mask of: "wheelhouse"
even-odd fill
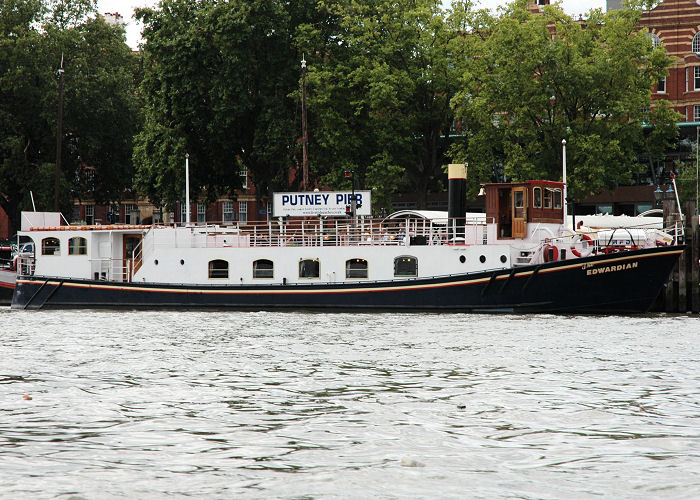
[[[531,223],[552,223],[559,224],[563,223],[564,214],[563,205],[563,183],[550,181],[526,181],[524,182],[485,184],[486,194],[486,218],[497,222],[497,235],[498,239],[523,238],[527,237],[527,225]]]

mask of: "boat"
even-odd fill
[[[467,217],[465,195],[466,171],[449,166],[450,203],[447,221],[405,217],[373,219],[346,207],[340,215],[324,206],[321,217],[308,215],[311,205],[335,198],[342,204],[349,197],[310,193],[298,198],[285,194],[287,200],[306,201],[304,216],[296,217],[275,208],[275,218],[263,224],[105,225],[69,226],[46,222],[52,215],[23,228],[21,235],[34,241],[35,255],[21,258],[11,307],[21,309],[60,308],[209,308],[255,310],[367,310],[541,313],[639,313],[650,310],[683,249],[681,226],[664,230],[643,228],[637,233],[628,228],[603,230],[611,233],[580,232],[565,225],[562,182],[536,181],[485,184],[486,212],[479,217]]]

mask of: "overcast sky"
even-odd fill
[[[122,15],[127,24],[127,42],[132,48],[136,48],[140,38],[141,27],[132,18],[134,8],[146,6],[153,6],[157,4],[157,0],[98,0],[98,9],[100,13],[118,13]],[[605,9],[605,0],[563,0],[562,4],[565,11],[569,14],[575,16],[585,13],[591,9],[596,8]],[[480,7],[487,8],[494,8],[507,2],[495,0],[477,0]],[[443,2],[447,4],[449,0]]]

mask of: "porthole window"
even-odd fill
[[[183,259],[181,259],[180,262],[181,265],[185,265],[183,264],[185,263]]]
[[[260,279],[269,279],[273,278],[274,272],[274,265],[272,261],[267,259],[260,259],[253,262],[253,278]]]
[[[157,267],[158,263],[158,259],[155,259],[154,262],[154,263]]]
[[[303,259],[299,261],[299,278],[311,279],[320,277],[320,264],[318,259]]]
[[[60,255],[60,243],[59,238],[49,237],[42,240],[42,255]]]
[[[479,260],[482,264],[486,262],[486,257],[483,255],[482,254],[479,258]]]
[[[208,275],[209,279],[227,279],[229,276],[229,265],[227,261],[219,259],[209,261],[208,266]]]
[[[346,278],[350,279],[367,278],[368,276],[368,264],[366,260],[357,258],[355,259],[350,259],[346,261]]]
[[[417,258],[410,256],[399,256],[394,259],[394,276],[417,276]]]
[[[507,261],[507,257],[506,255],[502,255],[500,256],[500,260],[502,263],[506,263]]]
[[[464,255],[460,255],[459,259],[460,263],[465,263],[466,261],[466,257]]]
[[[87,255],[87,242],[86,238],[80,237],[74,237],[69,239],[69,255]]]

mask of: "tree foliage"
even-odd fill
[[[298,44],[313,56],[310,67],[310,112],[313,121],[312,164],[314,172],[326,184],[339,185],[343,170],[352,169],[360,186],[373,189],[376,199],[386,205],[390,195],[400,186],[420,194],[423,207],[429,189],[438,189],[453,115],[449,102],[457,90],[457,74],[449,52],[451,41],[459,35],[438,0],[381,0],[373,2],[341,1],[322,2],[331,22],[318,26],[300,26]]]
[[[144,24],[144,74],[141,91],[146,104],[145,126],[136,139],[135,160],[138,165],[137,181],[141,189],[155,201],[170,204],[183,198],[185,153],[190,156],[190,182],[193,198],[203,194],[211,200],[223,194],[231,194],[240,185],[239,168],[245,164],[256,183],[264,187],[279,181],[291,161],[293,143],[300,133],[295,120],[295,101],[288,96],[299,84],[298,58],[292,45],[291,30],[294,16],[301,15],[308,2],[290,3],[279,0],[233,0],[229,2],[210,0],[162,0],[156,9],[142,9],[137,12]]]
[[[62,152],[61,206],[64,210],[70,205],[71,187],[74,195],[81,196],[87,193],[98,201],[117,199],[131,184],[131,141],[137,125],[136,97],[133,91],[135,60],[125,43],[123,29],[107,25],[102,18],[95,16],[93,0],[74,2],[55,0],[0,0],[0,203],[8,214],[14,229],[19,225],[19,209],[30,209],[29,192],[34,192],[38,211],[53,208],[53,177],[47,174],[55,164],[58,105],[58,88],[57,71],[63,56],[65,71]],[[92,172],[89,183],[81,182],[86,166]]]
[[[578,198],[633,181],[633,175],[643,169],[636,156],[641,150],[657,151],[675,137],[677,117],[664,104],[649,112],[651,85],[667,74],[670,59],[662,48],[654,49],[646,36],[637,26],[640,13],[634,10],[617,10],[604,14],[598,10],[591,11],[585,23],[572,19],[557,6],[545,6],[543,14],[534,14],[527,10],[525,1],[518,1],[508,6],[499,17],[482,16],[480,27],[471,38],[475,56],[462,60],[462,88],[453,102],[468,134],[452,150],[454,155],[469,162],[473,178],[472,190],[480,183],[500,179],[522,180],[536,178],[561,179],[562,139],[566,140],[569,193]],[[654,133],[645,137],[643,124],[654,125]]]

